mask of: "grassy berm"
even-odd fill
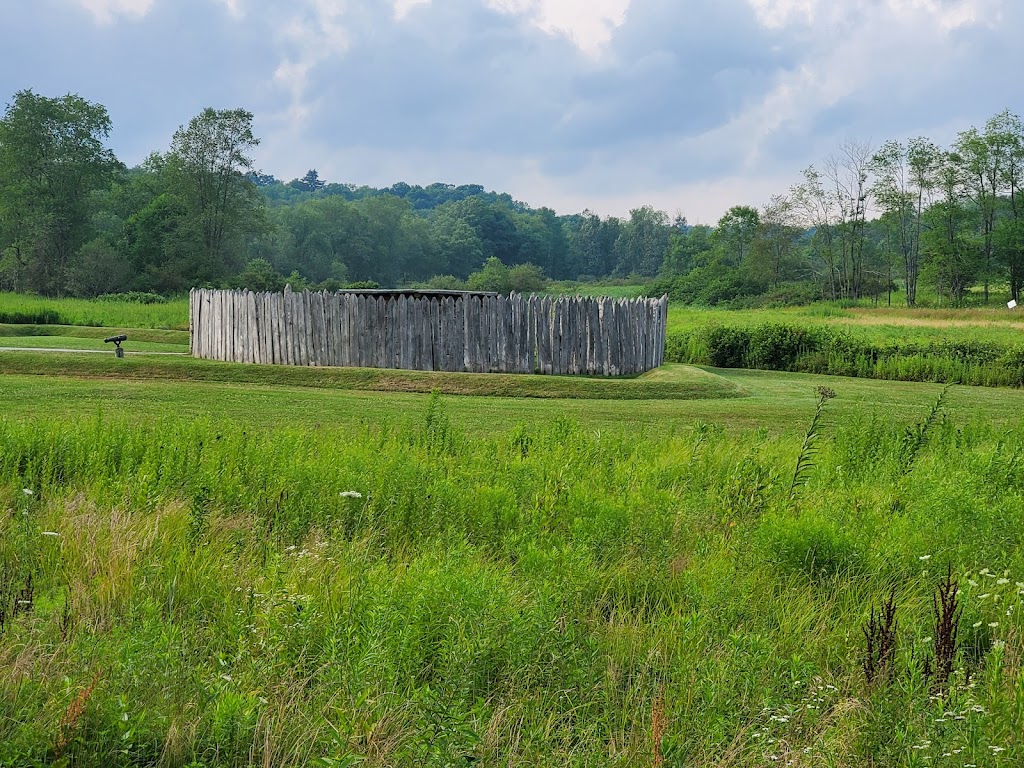
[[[0,765],[129,766],[876,766],[1024,766],[1024,619],[1024,434],[932,410],[910,427],[837,409],[843,392],[798,433],[738,432],[699,422],[653,435],[612,428],[599,431],[561,418],[468,437],[437,396],[402,426],[267,428],[169,415],[152,422],[54,415],[0,422]]]

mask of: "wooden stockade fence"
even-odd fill
[[[284,293],[194,289],[190,293],[190,352],[195,357],[225,361],[272,364],[390,368],[443,371],[609,375],[637,374],[660,366],[664,359],[668,298],[624,300],[584,297],[547,297],[514,295],[338,292],[292,292],[288,287]]]

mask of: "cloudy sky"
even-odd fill
[[[0,0],[0,102],[27,88],[50,97],[72,92],[107,106],[114,123],[112,146],[129,165],[167,146],[175,129],[205,107],[244,107],[255,114],[258,167],[286,181],[316,167],[322,179],[385,186],[397,181],[477,183],[560,213],[590,210],[621,216],[646,203],[711,224],[732,204],[760,204],[798,180],[800,170],[834,152],[845,139],[879,142],[923,134],[942,144],[1005,108],[1021,113],[1019,36],[1024,27],[1024,3],[1016,0]]]

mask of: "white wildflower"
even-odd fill
[[[34,495],[34,491],[32,489],[28,488],[23,488],[22,490],[23,494],[27,496],[31,496]]]
[[[927,554],[925,555],[919,556],[918,560],[924,561],[929,560],[932,556],[931,554]]]
[[[363,497],[361,493],[357,491],[344,491],[339,493],[339,497],[348,498],[360,499]]]
[[[1009,579],[1004,577],[997,579],[997,585],[1004,585],[1009,583]]]
[[[49,531],[43,531],[42,534],[43,536],[54,537],[58,537],[61,535],[57,532]]]

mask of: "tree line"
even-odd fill
[[[604,217],[590,211],[560,216],[476,185],[394,185],[382,188],[327,182],[314,170],[286,183],[255,168],[252,153],[258,145],[249,111],[206,109],[176,131],[167,150],[154,152],[136,167],[127,168],[106,145],[112,126],[106,109],[75,94],[49,99],[27,90],[16,93],[0,121],[0,288],[41,294],[90,296],[131,291],[176,294],[198,285],[236,285],[273,290],[286,284],[325,287],[424,284],[436,287],[536,290],[548,279],[590,281],[614,277],[644,281],[682,301],[713,304],[766,296],[769,300],[854,299],[890,292],[897,283],[912,306],[922,281],[955,304],[978,285],[987,301],[995,285],[1017,298],[1024,284],[1024,199],[1021,195],[1024,135],[1020,118],[1007,111],[959,134],[953,146],[944,149],[923,138],[873,147],[849,141],[821,165],[804,170],[800,182],[759,208],[735,205],[713,226],[695,225],[646,205],[631,211],[628,218]]]

